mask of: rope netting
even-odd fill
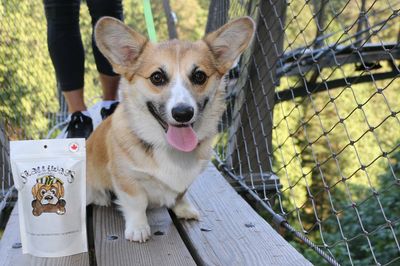
[[[216,148],[216,159],[221,169],[239,185],[238,190],[250,193],[267,219],[271,219],[285,228],[280,232],[313,263],[320,265],[322,260],[318,253],[332,264],[355,265],[394,265],[400,263],[400,212],[397,203],[400,198],[400,114],[399,79],[399,15],[400,1],[355,0],[291,1],[268,0],[264,1],[211,1],[209,20],[215,24],[207,29],[212,30],[231,18],[248,14],[257,20],[257,31],[252,49],[243,56],[239,64],[240,73],[237,79],[232,74],[227,87],[228,107],[220,127],[220,133]]]

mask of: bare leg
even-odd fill
[[[73,113],[77,111],[84,111],[87,109],[85,104],[84,101],[84,95],[83,88],[80,88],[80,89],[69,91],[64,91],[63,94],[66,100],[68,107],[68,111],[69,113]]]
[[[100,82],[102,86],[103,94],[103,100],[116,100],[117,98],[117,92],[120,79],[120,76],[111,76],[103,74],[100,73],[99,76]]]
[[[80,89],[68,91],[64,91],[63,94],[66,100],[68,107],[68,112],[73,113],[77,111],[83,111],[88,110],[84,102],[84,91],[82,87]],[[104,74],[100,74],[99,78],[102,85],[103,95],[103,100],[116,100],[117,96],[117,92],[120,78],[119,76],[109,76]]]

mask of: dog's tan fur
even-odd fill
[[[87,157],[88,202],[106,206],[110,203],[109,191],[113,191],[116,195],[124,215],[126,224],[125,235],[127,240],[144,242],[151,236],[145,212],[148,206],[166,206],[171,208],[179,218],[198,219],[199,214],[184,195],[190,184],[205,168],[210,159],[212,139],[217,132],[218,121],[224,109],[224,76],[251,41],[254,30],[254,22],[246,16],[232,22],[197,42],[190,42],[174,40],[156,44],[151,43],[147,39],[115,19],[105,17],[99,21],[95,30],[96,43],[101,51],[111,63],[115,71],[122,76],[120,87],[123,99],[113,115],[103,121],[87,141]],[[175,149],[167,143],[165,131],[146,106],[147,101],[153,103],[165,112],[163,119],[169,123],[169,105],[179,93],[186,93],[185,97],[195,104],[195,114],[193,118],[193,129],[199,141],[197,146],[190,152],[183,152]],[[159,67],[167,70],[170,81],[164,86],[153,85],[149,78]],[[202,85],[192,83],[189,76],[195,65],[207,75],[207,81]]]

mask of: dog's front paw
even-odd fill
[[[142,243],[147,241],[150,237],[151,233],[150,227],[147,223],[146,225],[138,226],[130,226],[125,229],[125,238],[130,241],[133,241]]]
[[[192,219],[195,220],[199,220],[200,216],[200,214],[198,210],[193,206],[190,204],[177,204],[173,209],[173,211],[175,214],[179,219],[184,219],[188,220]]]
[[[99,206],[110,206],[111,204],[111,198],[110,193],[104,190],[96,190],[89,188],[87,190],[87,205],[91,204],[92,203]]]

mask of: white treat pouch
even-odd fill
[[[86,218],[86,158],[85,139],[53,139],[49,140],[25,141],[10,141],[10,155],[14,182],[18,192],[18,204],[21,239],[23,252],[40,257],[54,257],[67,256],[87,251]]]

